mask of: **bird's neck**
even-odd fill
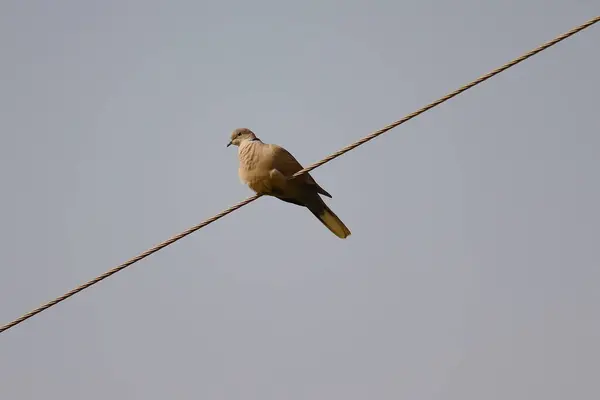
[[[258,146],[263,143],[257,138],[253,138],[255,139],[248,139],[241,142],[238,149],[238,154],[246,153],[257,146]]]
[[[249,139],[246,139],[241,142],[239,147],[250,145],[258,143],[262,143],[262,141],[258,138],[251,138],[253,139],[247,138]]]

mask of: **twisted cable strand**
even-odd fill
[[[293,175],[295,177],[310,171],[354,149],[400,125],[453,98],[469,89],[514,66],[581,31],[600,21],[600,15],[594,18],[549,41],[492,71],[476,79],[454,91],[412,113],[397,121],[396,121],[381,129],[372,133],[365,137],[347,146],[319,161],[307,167]]]
[[[321,160],[307,167],[292,176],[295,177],[308,172],[331,161],[423,113],[445,102],[471,88],[512,67],[540,52],[587,28],[600,21],[600,15],[551,40],[494,70],[486,74],[397,121],[349,145]],[[236,204],[208,219],[153,247],[133,258],[113,268],[91,280],[48,302],[12,321],[0,327],[0,334],[13,327],[80,292],[164,248],[208,225],[246,205],[258,199],[262,195],[255,195]]]

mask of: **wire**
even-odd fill
[[[482,76],[399,120],[353,143],[296,173],[293,177],[309,172],[318,167],[323,165],[402,124],[477,85],[560,42],[600,21],[600,15],[551,40],[490,72]],[[80,292],[164,248],[206,226],[261,197],[260,195],[254,195],[241,202],[236,204],[195,226],[153,247],[133,258],[109,270],[95,278],[48,302],[12,321],[0,327],[0,334],[17,325]]]

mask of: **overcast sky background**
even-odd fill
[[[595,26],[313,172],[315,179],[334,196],[328,203],[354,233],[340,241],[304,209],[265,197],[61,304],[0,335],[0,397],[4,400],[55,399],[420,399],[430,400],[599,399],[600,344],[599,153],[600,26]],[[285,146],[306,166],[598,14],[597,0],[445,1],[441,0],[357,1],[83,1],[1,0],[0,5],[0,325],[11,320],[252,194],[237,178],[237,151],[224,147],[233,128],[250,127],[264,140]]]

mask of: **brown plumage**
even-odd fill
[[[260,194],[273,196],[287,202],[308,208],[326,227],[338,237],[343,238],[350,236],[351,232],[326,204],[320,196],[333,197],[319,185],[309,173],[290,179],[293,174],[303,169],[302,165],[285,149],[277,145],[262,143],[250,129],[240,128],[233,131],[229,145],[238,145],[239,171],[240,179],[254,191]]]

